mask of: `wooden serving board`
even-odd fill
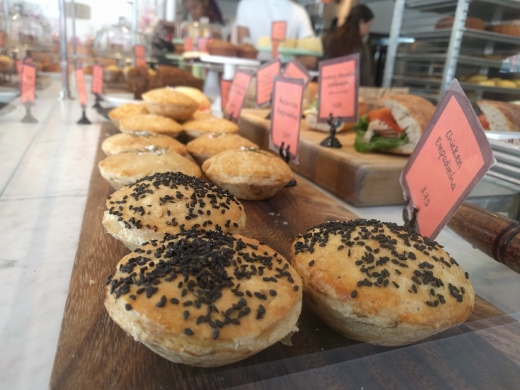
[[[363,154],[356,151],[353,146],[355,138],[353,131],[338,133],[337,137],[342,145],[341,149],[326,148],[319,145],[327,137],[328,133],[310,130],[302,120],[299,148],[299,164],[290,164],[293,170],[346,201],[357,207],[404,204],[403,193],[399,181],[400,175],[407,161],[407,157],[386,154],[374,153]],[[243,110],[240,119],[240,134],[254,142],[264,149],[269,148],[269,135],[270,121],[265,119],[269,111],[263,110]]]
[[[241,386],[248,388],[311,388],[344,389],[365,387],[404,388],[517,388],[520,377],[520,350],[520,324],[477,296],[475,311],[466,323],[449,329],[412,346],[401,348],[378,347],[346,339],[330,329],[304,306],[298,325],[300,329],[292,338],[292,347],[279,343],[241,362],[217,368],[198,368],[169,362],[126,335],[109,317],[104,308],[104,283],[121,257],[129,252],[124,246],[104,232],[101,222],[106,198],[112,191],[100,175],[96,164],[105,156],[98,146],[76,257],[50,384],[51,389],[215,389]],[[333,219],[348,219],[356,216],[297,175],[298,186],[284,189],[271,199],[258,202],[243,202],[248,218],[246,234],[266,242],[287,258],[294,236],[316,224]],[[104,123],[100,141],[117,131],[112,125]]]

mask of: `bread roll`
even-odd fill
[[[148,111],[153,114],[164,116],[177,120],[186,120],[198,109],[199,105],[197,102],[188,96],[171,88],[157,88],[142,94],[142,99],[143,99]]]
[[[99,163],[100,173],[111,185],[116,190],[133,183],[137,180],[153,174],[157,172],[181,172],[187,175],[201,177],[201,172],[199,168],[195,163],[176,153],[161,151],[133,151],[131,152],[121,153],[109,156]]]
[[[477,104],[485,116],[489,124],[489,130],[494,131],[520,131],[520,108],[513,104],[503,102],[488,100],[477,101]]]
[[[163,150],[177,153],[183,156],[187,151],[185,145],[170,137],[156,133],[142,132],[135,132],[131,133],[123,133],[112,136],[105,139],[102,144],[102,149],[106,155],[110,156],[115,154],[132,151],[149,150],[147,151]]]
[[[468,276],[450,255],[437,243],[395,224],[360,219],[346,222],[328,222],[310,229],[293,243],[292,264],[303,280],[305,303],[332,328],[349,338],[378,345],[397,346],[412,343],[465,321],[473,311],[475,294]]]
[[[207,96],[203,92],[198,89],[190,87],[183,86],[180,86],[173,88],[177,91],[186,95],[198,103],[198,109],[202,111],[207,111],[211,109],[211,103]]]
[[[212,117],[206,119],[190,121],[184,123],[182,127],[186,134],[190,139],[196,138],[209,133],[235,133],[239,131],[238,125],[228,120],[220,118]]]
[[[182,130],[182,126],[172,119],[167,117],[150,114],[142,114],[123,119],[120,120],[119,125],[120,131],[126,133],[133,133],[137,131],[142,131],[167,135],[173,137],[177,137]]]
[[[107,210],[104,214],[103,224],[108,233],[121,241],[124,245],[133,250],[143,243],[152,240],[161,240],[165,233],[174,234],[194,228],[201,230],[214,230],[220,228],[225,232],[238,233],[245,228],[246,218],[242,205],[232,194],[221,188],[210,184],[203,180],[177,172],[158,173],[145,177],[130,185],[122,188],[111,195],[106,202]]]
[[[208,133],[188,143],[186,147],[189,153],[192,155],[199,165],[201,165],[209,158],[223,151],[228,150],[239,149],[240,147],[257,148],[259,146],[237,134],[227,133]]]
[[[110,316],[124,331],[159,355],[173,362],[204,367],[221,366],[245,359],[279,341],[292,332],[297,331],[296,323],[301,311],[302,288],[300,278],[284,258],[266,245],[245,237],[218,232],[204,233],[190,231],[174,236],[167,235],[164,240],[149,242],[123,258],[117,266],[116,271],[106,289],[105,306]]]
[[[236,150],[228,150],[215,155],[204,162],[202,166],[202,170],[207,177],[216,184],[228,190],[240,199],[251,200],[261,200],[271,197],[288,183],[292,178],[292,172],[288,165],[276,155],[254,148],[241,148]]]
[[[116,108],[109,111],[108,115],[110,119],[118,129],[120,126],[120,120],[124,119],[138,115],[147,114],[148,112],[144,104],[125,103]]]

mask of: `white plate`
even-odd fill
[[[126,103],[135,103],[139,104],[144,102],[141,100],[135,100],[133,94],[128,92],[129,93],[114,93],[101,96],[103,100],[116,106],[119,106]]]
[[[256,60],[248,59],[233,57],[222,56],[206,55],[202,55],[200,58],[201,61],[205,62],[221,64],[226,64],[242,66],[250,66],[254,67],[260,65],[260,61]]]

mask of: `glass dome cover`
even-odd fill
[[[128,22],[125,17],[120,17],[119,22],[115,25],[104,27],[97,32],[94,44],[94,51],[97,57],[124,59],[133,57],[133,47],[136,45],[144,45],[149,56],[151,50],[150,41],[146,35],[131,30],[130,24]]]
[[[219,25],[210,23],[208,18],[201,18],[200,21],[195,21],[191,22],[189,21],[182,23],[180,31],[180,38],[192,38],[196,42],[199,38],[222,39],[222,27]]]
[[[7,44],[8,48],[15,52],[27,50],[42,49],[49,49],[52,45],[52,30],[49,24],[41,15],[30,8],[25,8],[23,3],[14,5],[10,14],[7,24],[8,35]]]

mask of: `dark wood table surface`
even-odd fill
[[[105,232],[101,223],[106,197],[113,191],[100,175],[96,164],[105,156],[98,147],[76,256],[50,384],[51,389],[217,389],[237,387],[247,389],[434,389],[520,389],[520,323],[479,297],[476,298],[475,311],[466,323],[446,330],[411,346],[397,348],[379,347],[346,339],[330,329],[304,305],[298,324],[300,330],[292,338],[292,347],[278,343],[247,359],[227,366],[212,368],[199,368],[173,363],[162,358],[128,336],[110,319],[103,305],[105,280],[113,272],[117,263],[129,250]],[[297,175],[298,185],[281,191],[271,199],[257,202],[243,202],[248,218],[246,234],[265,242],[287,257],[293,237],[314,225],[328,220],[356,218],[342,205]],[[116,129],[106,122],[101,130],[100,143],[106,136],[116,133]]]

